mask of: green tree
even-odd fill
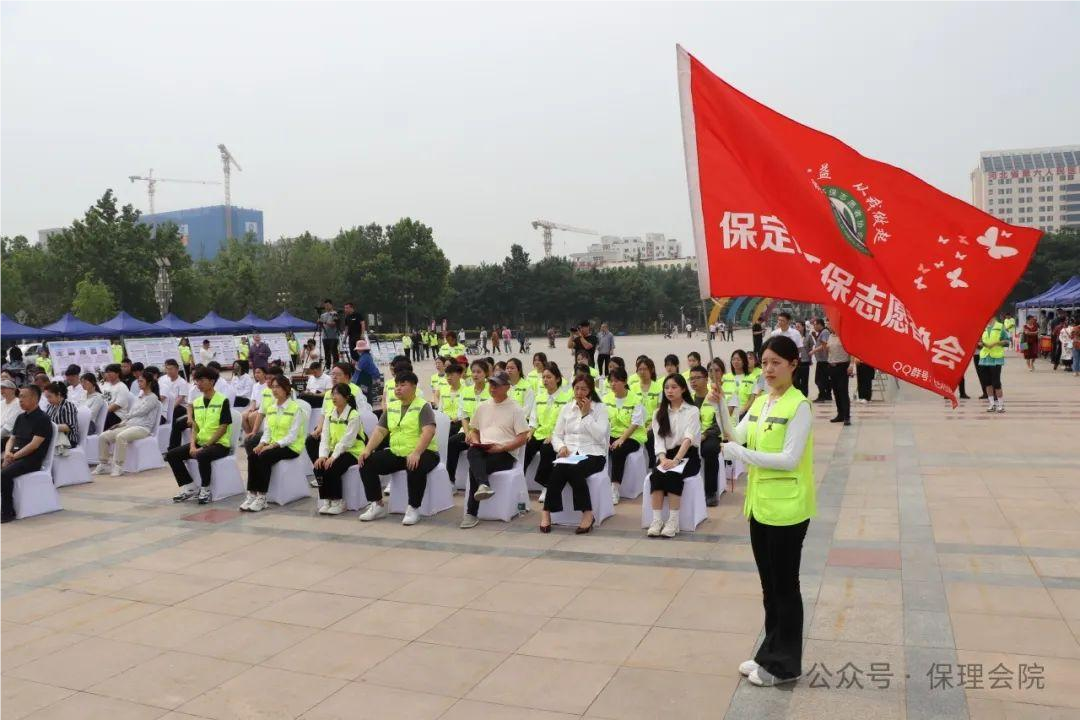
[[[72,312],[81,319],[90,323],[96,324],[106,321],[115,315],[117,311],[116,301],[108,287],[102,282],[88,275],[82,278],[76,285],[74,298],[72,302]]]

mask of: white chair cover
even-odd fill
[[[54,458],[54,453],[58,431],[54,423],[52,437],[40,470],[16,477],[14,481],[13,502],[17,518],[19,519],[61,510],[60,496],[54,484],[51,472]]]
[[[587,482],[596,525],[601,525],[603,521],[614,514],[614,508],[611,497],[610,479],[605,469],[588,476]],[[578,526],[581,522],[582,512],[575,509],[573,505],[572,490],[568,483],[562,490],[563,511],[551,513],[552,523],[557,525]]]
[[[697,475],[685,479],[679,514],[680,531],[686,531],[691,532],[707,518],[707,509],[705,498],[703,475],[700,471]],[[642,505],[642,527],[646,528],[652,523],[653,511],[651,507],[650,488],[650,480],[648,475],[644,482]],[[662,518],[666,521],[669,511],[668,500],[665,496],[662,507]]]

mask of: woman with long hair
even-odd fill
[[[629,390],[627,374],[624,367],[613,364],[614,358],[609,358],[608,382],[609,389],[602,399],[607,409],[610,427],[609,452],[611,463],[611,486],[612,502],[617,505],[620,500],[621,486],[627,458],[639,450],[646,441],[647,431],[645,427],[645,411],[639,394]]]
[[[783,335],[769,338],[762,347],[762,369],[768,392],[755,400],[748,414],[735,427],[726,413],[718,413],[729,441],[723,445],[724,457],[743,461],[750,467],[743,512],[749,521],[751,543],[761,582],[765,615],[765,636],[754,658],[741,664],[739,670],[753,685],[770,686],[797,680],[802,671],[803,606],[799,582],[801,552],[810,519],[816,512],[813,466],[812,410],[808,399],[792,384],[800,353],[793,340]],[[726,405],[723,388],[714,388],[709,400],[719,407]]]
[[[80,383],[85,393],[85,397],[81,404],[87,408],[90,414],[90,422],[88,434],[92,435],[97,434],[101,430],[96,425],[98,414],[102,408],[106,406],[106,402],[98,384],[97,378],[95,374],[88,372],[80,375]]]
[[[349,468],[355,466],[365,446],[366,438],[352,389],[347,382],[341,382],[333,386],[331,393],[332,408],[323,419],[318,456],[313,463],[313,472],[319,487],[320,504],[318,510],[319,514],[338,515],[345,511],[342,478]]]
[[[525,446],[524,463],[523,467],[527,470],[534,456],[540,455],[534,481],[543,488],[538,499],[542,505],[546,499],[547,484],[555,458],[556,452],[552,445],[552,435],[558,418],[564,406],[570,402],[573,394],[571,388],[564,386],[561,371],[556,363],[548,362],[541,376],[541,385],[537,392],[529,418],[529,424],[533,431]]]
[[[506,370],[511,383],[509,394],[514,401],[525,410],[526,416],[530,413],[534,396],[533,387],[524,374],[523,365],[519,358],[514,357],[506,361]]]
[[[640,356],[637,360],[635,367],[638,380],[635,389],[641,397],[644,410],[643,424],[648,430],[645,444],[649,468],[654,467],[656,463],[656,458],[654,450],[654,434],[652,428],[653,419],[660,402],[663,391],[662,384],[657,379],[656,368],[653,360],[646,356]]]
[[[664,378],[663,395],[652,424],[657,465],[650,475],[650,491],[653,519],[647,531],[647,537],[675,537],[679,532],[679,512],[681,505],[681,496],[685,479],[695,475],[701,470],[700,451],[700,410],[694,403],[685,379],[681,374],[673,373]],[[666,523],[661,517],[663,502],[666,496],[669,504],[669,513]]]
[[[292,397],[292,387],[288,376],[280,375],[273,378],[269,384],[274,399],[264,410],[265,416],[261,438],[257,444],[248,450],[248,471],[247,494],[239,510],[257,512],[264,510],[273,465],[282,460],[297,458],[304,449],[304,426],[307,417],[301,410],[299,402]]]

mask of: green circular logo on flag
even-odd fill
[[[835,217],[843,235],[852,247],[861,253],[872,256],[866,244],[867,218],[864,209],[856,197],[846,190],[837,186],[823,185],[822,187],[829,201]]]

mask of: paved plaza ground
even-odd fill
[[[820,514],[812,521],[803,555],[802,586],[806,608],[804,680],[786,689],[756,689],[738,676],[737,663],[752,656],[764,616],[738,487],[696,531],[671,540],[648,540],[640,528],[640,501],[624,501],[593,535],[577,536],[563,527],[546,536],[535,531],[539,513],[460,531],[461,506],[408,528],[396,517],[361,525],[354,514],[324,518],[306,501],[252,515],[235,512],[239,497],[204,507],[170,502],[176,487],[167,469],[61,489],[64,511],[2,526],[2,711],[4,720],[91,720],[295,718],[314,720],[479,720],[799,718],[977,718],[981,720],[1080,718],[1080,381],[1040,363],[1034,374],[1011,356],[1004,373],[1008,413],[989,415],[975,398],[953,410],[940,398],[905,385],[887,401],[855,406],[851,428],[828,423],[833,406],[815,405],[815,461]],[[616,353],[627,357],[706,349],[702,339],[619,338]],[[733,346],[717,344],[726,359]]]

